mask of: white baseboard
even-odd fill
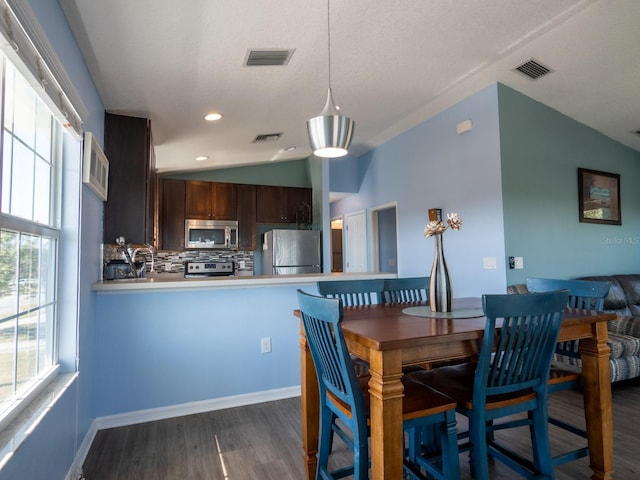
[[[300,386],[289,387],[233,396],[169,406],[101,417],[94,419],[78,451],[65,480],[77,480],[82,472],[82,466],[97,432],[104,429],[118,427],[200,413],[261,403],[300,396],[301,392]]]
[[[88,431],[83,440],[76,454],[73,462],[64,480],[77,480],[82,478],[82,467],[98,430],[95,419],[91,424]]]

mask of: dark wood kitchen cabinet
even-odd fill
[[[256,185],[251,185],[237,184],[238,206],[237,211],[239,246],[239,250],[252,251],[256,250],[257,243],[256,206]]]
[[[150,120],[143,118],[105,113],[104,152],[109,160],[109,186],[108,199],[104,207],[104,233],[103,238],[105,243],[114,243],[116,237],[124,236],[127,242],[135,244],[149,243],[153,244],[157,241],[153,236],[155,231],[154,224],[155,207],[154,202],[154,173],[155,169],[151,138]]]
[[[193,219],[228,220],[236,220],[237,212],[237,199],[236,184],[229,183],[198,181],[187,180],[186,185],[186,218]]]
[[[184,180],[167,179],[162,179],[159,186],[160,192],[160,249],[167,250],[182,250],[184,246],[185,223],[186,183]]]
[[[297,223],[296,215],[302,207],[308,207],[308,219],[303,223],[311,223],[311,206],[312,196],[310,188],[294,187],[268,186],[259,185],[256,192],[257,202],[257,223]]]

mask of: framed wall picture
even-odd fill
[[[578,168],[579,213],[579,222],[617,225],[621,225],[620,190],[620,175],[616,174],[586,169]]]
[[[108,185],[109,163],[107,158],[94,137],[90,132],[86,132],[84,138],[83,167],[83,182],[89,186],[103,201],[107,201],[108,189]]]

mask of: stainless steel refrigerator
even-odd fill
[[[322,269],[321,258],[321,249],[320,230],[288,230],[279,229],[265,232],[262,249],[262,274],[269,275],[301,274],[310,273],[321,273]]]

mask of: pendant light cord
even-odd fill
[[[327,21],[328,43],[328,80],[329,88],[331,88],[331,46],[330,13],[330,0],[327,0]]]

